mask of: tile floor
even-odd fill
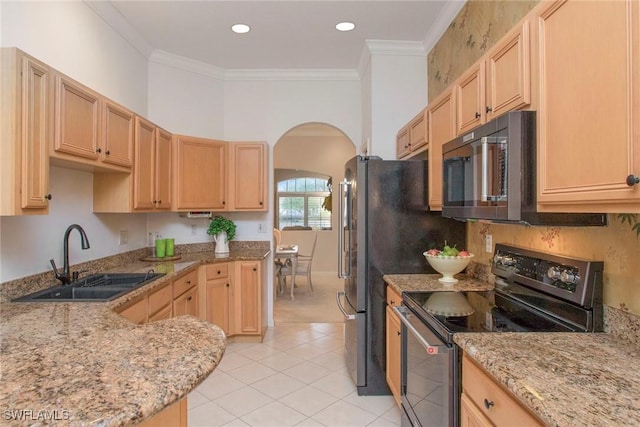
[[[354,385],[346,369],[343,354],[343,323],[279,323],[273,328],[269,328],[263,343],[229,343],[222,361],[213,373],[188,396],[188,427],[238,426],[269,427],[294,426],[316,426],[349,427],[363,426],[382,427],[400,426],[400,412],[391,396],[358,396]]]

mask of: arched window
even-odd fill
[[[276,227],[281,230],[287,227],[318,229],[331,229],[331,205],[330,190],[330,177],[306,171],[295,171],[296,177],[290,177],[277,181],[276,198],[276,205],[278,209],[276,219]],[[329,206],[328,210],[322,206]]]

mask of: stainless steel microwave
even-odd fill
[[[594,213],[538,213],[536,205],[536,111],[513,111],[505,114],[443,145],[443,199],[442,216],[465,220],[483,219],[499,222],[520,222],[534,225],[605,226],[607,219],[606,214]]]

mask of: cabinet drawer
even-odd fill
[[[134,323],[139,324],[144,324],[147,320],[147,315],[148,311],[147,304],[147,298],[144,296],[130,303],[126,308],[119,310],[119,314]]]
[[[164,307],[171,304],[173,298],[172,295],[172,288],[170,284],[167,284],[160,289],[155,291],[149,295],[148,300],[148,309],[150,317],[159,311]]]
[[[395,289],[388,285],[387,288],[386,301],[388,306],[394,307],[396,306],[400,306],[402,302],[402,298],[401,295],[396,292]]]
[[[470,359],[465,355],[463,359],[462,379],[463,385],[463,391],[477,407],[483,415],[490,419],[497,426],[515,425],[520,426],[542,426],[543,424],[539,421],[522,406],[511,394],[506,391]]]
[[[148,322],[152,322],[160,320],[170,319],[172,316],[172,310],[173,304],[171,303],[166,306],[154,314],[150,315],[149,314]]]
[[[228,263],[218,263],[206,265],[206,279],[209,280],[228,277]]]
[[[196,285],[198,281],[197,270],[196,270],[177,279],[173,283],[173,297],[174,299],[182,294]]]

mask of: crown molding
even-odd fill
[[[427,54],[431,51],[460,11],[467,1],[463,0],[450,0],[445,2],[440,14],[434,19],[433,24],[423,41],[423,45]]]
[[[86,5],[90,8],[109,25],[124,39],[146,58],[149,58],[153,50],[153,49],[147,42],[124,18],[108,1],[95,1],[83,0]]]
[[[162,50],[155,49],[149,58],[149,62],[166,65],[179,69],[214,78],[224,80],[226,72],[224,69],[206,63],[170,53]]]
[[[362,77],[366,71],[370,64],[371,58],[374,55],[412,56],[427,56],[422,42],[410,41],[400,41],[378,40],[369,39],[366,40],[361,53],[357,68],[358,75]]]
[[[256,80],[270,80],[275,81],[279,80],[294,81],[312,81],[316,80],[331,81],[355,81],[359,80],[359,76],[356,70],[350,69],[254,69],[230,69],[225,71],[225,80],[243,81]]]

